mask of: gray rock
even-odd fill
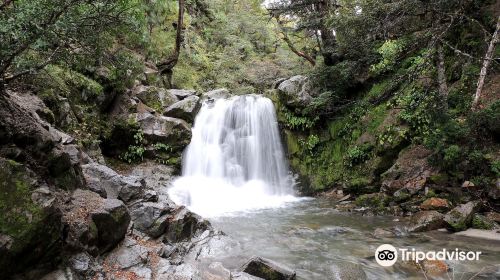
[[[177,89],[169,89],[168,92],[174,95],[181,100],[182,100],[190,96],[196,95],[196,91],[195,90]]]
[[[169,117],[178,118],[191,122],[193,121],[196,115],[201,107],[199,100],[200,98],[194,95],[192,95],[180,101],[175,103],[170,106],[165,110],[164,115]]]
[[[202,96],[202,100],[211,100],[222,99],[230,97],[230,93],[228,89],[222,88],[223,89],[218,89],[203,93]]]
[[[438,229],[444,226],[445,224],[443,220],[443,215],[436,211],[420,211],[412,216],[410,222],[410,227],[409,231],[414,232],[420,232]]]
[[[88,253],[84,252],[81,252],[70,257],[69,260],[69,264],[72,270],[79,274],[86,274],[91,267],[92,263],[92,261],[91,257]]]
[[[155,239],[164,233],[166,228],[169,221],[171,209],[165,206],[161,203],[148,202],[144,202],[134,206],[131,212],[131,216],[134,223],[134,227],[138,230],[148,234]]]
[[[168,226],[166,230],[165,239],[169,242],[173,243],[185,240],[188,240],[195,236],[196,232],[205,231],[209,227],[209,223],[205,220],[204,220],[199,216],[191,212],[185,207],[182,206],[177,209],[175,213],[168,222]]]
[[[257,277],[244,272],[235,272],[237,273],[232,273],[232,278],[230,279],[241,280],[264,280],[263,278]]]
[[[141,264],[146,263],[148,256],[148,248],[140,245],[133,238],[127,237],[124,242],[122,246],[118,247],[110,253],[108,258],[110,263],[117,266],[120,269],[127,269]]]
[[[91,218],[97,229],[98,236],[97,241],[101,252],[105,252],[114,247],[125,237],[131,218],[127,208],[122,201],[115,199],[105,199],[102,208],[96,210],[91,213]]]
[[[278,87],[278,92],[280,97],[288,106],[296,108],[304,108],[309,105],[313,98],[316,94],[312,87],[310,82],[307,77],[298,75],[299,76],[294,76],[287,80],[281,82]]]
[[[467,229],[471,225],[474,214],[478,212],[481,206],[480,202],[476,201],[472,201],[465,204],[460,205],[451,210],[447,213],[446,213],[444,217],[444,221],[445,221],[451,230],[455,231],[462,231]]]
[[[117,173],[109,167],[96,163],[90,163],[82,166],[83,173],[87,182],[88,188],[104,197],[111,198],[118,198],[126,202],[142,197],[145,183],[141,178],[133,176],[124,176]]]
[[[242,267],[242,271],[251,275],[266,279],[287,280],[296,279],[296,272],[293,270],[283,265],[270,260],[259,257],[253,257]]]
[[[367,279],[366,273],[363,270],[361,265],[349,262],[346,262],[342,263],[336,264],[331,267],[332,274],[330,279],[335,280],[360,280]]]
[[[191,126],[183,120],[179,119],[162,116],[158,116],[146,113],[135,114],[135,119],[139,124],[147,141],[158,142],[168,144],[173,147],[184,148],[190,142],[191,136]]]
[[[156,110],[160,110],[173,104],[179,101],[177,97],[168,91],[163,88],[159,88],[154,86],[142,86],[142,85],[133,89],[132,94],[141,100],[145,104],[150,107]]]

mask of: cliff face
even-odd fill
[[[475,211],[498,212],[499,192],[498,174],[496,167],[500,158],[496,125],[489,125],[498,122],[498,99],[485,100],[485,110],[468,115],[468,120],[460,119],[448,121],[444,125],[429,123],[434,117],[432,108],[436,103],[414,103],[412,111],[399,106],[403,100],[414,98],[414,91],[401,91],[388,80],[369,84],[351,94],[357,97],[356,104],[326,117],[304,112],[312,105],[320,90],[314,89],[307,78],[294,77],[288,80],[279,81],[275,88],[266,93],[276,104],[283,140],[287,148],[289,161],[292,169],[298,176],[298,188],[303,194],[325,196],[342,202],[337,207],[342,210],[359,211],[365,214],[390,214],[406,216],[431,208],[445,213],[453,206],[472,201],[480,201],[484,208],[478,207]],[[490,86],[496,82],[494,77],[490,82]],[[448,113],[442,110],[442,118]],[[466,227],[473,224],[469,221]],[[291,102],[300,99],[304,101]]]

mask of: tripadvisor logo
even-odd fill
[[[477,252],[471,251],[462,251],[458,249],[452,250],[443,249],[438,251],[419,251],[414,248],[410,249],[406,248],[401,248],[397,249],[393,246],[389,244],[383,244],[378,247],[375,252],[375,259],[378,264],[385,267],[391,266],[395,264],[399,257],[403,261],[412,261],[418,263],[424,260],[438,260],[473,261],[478,261],[482,252],[478,251]]]
[[[386,267],[394,265],[398,258],[397,251],[395,247],[389,244],[384,244],[379,246],[376,250],[375,254],[375,258],[378,264],[382,266]]]

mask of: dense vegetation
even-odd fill
[[[315,192],[342,185],[361,193],[377,191],[384,179],[383,175],[394,163],[403,149],[421,144],[432,151],[428,159],[448,185],[458,185],[467,180],[484,187],[495,186],[500,170],[498,143],[499,135],[498,64],[498,3],[491,0],[392,1],[378,0],[327,0],[259,1],[196,0],[180,1],[129,0],[113,1],[81,1],[77,0],[35,1],[4,1],[0,7],[0,83],[4,89],[24,88],[33,89],[53,111],[58,111],[59,97],[67,98],[77,118],[77,126],[68,128],[85,144],[101,141],[114,132],[109,130],[107,112],[113,100],[133,85],[145,68],[158,68],[163,76],[161,83],[163,87],[190,88],[202,91],[226,86],[237,94],[266,92],[277,78],[304,73],[311,77],[316,92],[311,102],[302,108],[291,108],[278,104],[280,118],[288,144],[292,166],[310,186],[304,191]],[[120,125],[133,131],[121,159],[130,162],[142,159],[141,132],[131,123]]]

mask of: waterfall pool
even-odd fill
[[[477,272],[482,272],[473,279],[500,279],[500,242],[465,237],[443,232],[436,231],[412,235],[402,233],[397,237],[377,238],[372,234],[376,228],[404,227],[395,221],[396,217],[366,217],[354,214],[339,212],[333,208],[333,202],[319,199],[292,202],[283,207],[247,211],[210,219],[214,227],[221,230],[241,244],[233,251],[216,259],[231,269],[236,269],[252,256],[260,256],[274,260],[296,270],[299,279],[331,279],[332,275],[337,272],[338,267],[346,263],[360,264],[369,279],[426,279],[419,270],[399,261],[392,267],[381,267],[374,259],[374,252],[379,245],[387,243],[399,248],[414,248],[425,251],[446,249],[451,250],[482,251],[480,261],[446,261],[451,270],[447,275],[443,275],[441,279],[471,279]]]

